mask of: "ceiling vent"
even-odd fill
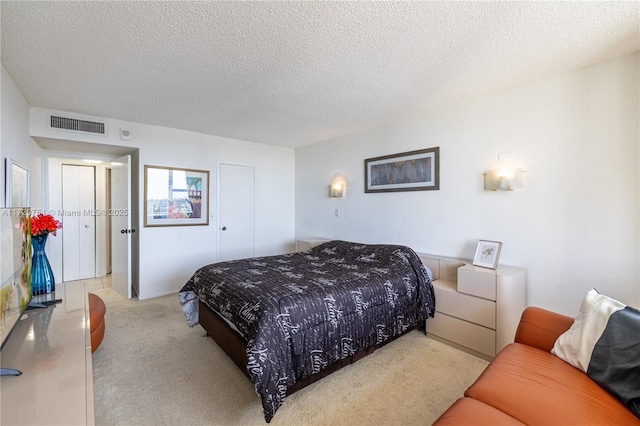
[[[57,115],[50,115],[49,124],[50,128],[70,131],[103,135],[106,135],[106,123],[101,121],[93,121],[80,119],[69,117],[64,117]]]

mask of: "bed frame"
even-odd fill
[[[247,368],[247,357],[246,352],[247,342],[239,333],[231,328],[217,313],[213,311],[205,304],[199,301],[199,319],[200,325],[204,328],[207,333],[234,362],[243,373],[250,378]],[[399,335],[395,336],[383,343],[369,347],[346,358],[340,360],[328,366],[319,372],[299,381],[293,386],[287,390],[287,396],[354,362],[372,353],[377,349],[416,328],[422,328],[425,324],[409,329]]]

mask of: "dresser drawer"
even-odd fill
[[[478,325],[470,323],[448,315],[436,312],[435,317],[427,319],[426,324],[427,333],[441,338],[489,356],[494,357],[496,353],[495,349],[496,335],[495,331]]]
[[[436,298],[436,311],[458,318],[481,325],[491,329],[496,329],[496,304],[492,301],[457,292],[449,287],[436,286],[434,286]]]
[[[496,299],[496,271],[471,265],[466,265],[458,269],[458,277],[457,282],[458,286],[457,290],[460,292],[495,301]]]

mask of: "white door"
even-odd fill
[[[255,167],[226,164],[220,164],[219,192],[220,196],[219,203],[219,221],[220,261],[230,260],[253,257],[255,253],[254,241],[255,227],[254,221],[255,215],[254,209],[255,203]]]
[[[137,231],[131,227],[131,185],[130,156],[127,155],[112,161],[111,174],[111,201],[110,205],[111,223],[111,256],[112,288],[122,296],[128,298],[132,297],[132,274],[131,249],[132,233]]]
[[[71,281],[90,278],[95,278],[95,257],[96,253],[95,216],[95,168],[91,166],[62,165],[62,207],[65,213],[62,219],[63,225],[62,239],[63,281]]]

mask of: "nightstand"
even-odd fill
[[[427,320],[427,333],[445,342],[486,359],[491,359],[503,348],[513,341],[520,317],[526,306],[526,273],[524,269],[502,265],[495,270],[478,267],[464,261],[421,255],[422,260],[434,273],[434,287],[436,299],[436,316]]]
[[[330,240],[326,239],[316,238],[305,238],[301,239],[296,239],[296,251],[299,252],[308,250],[314,247]]]

